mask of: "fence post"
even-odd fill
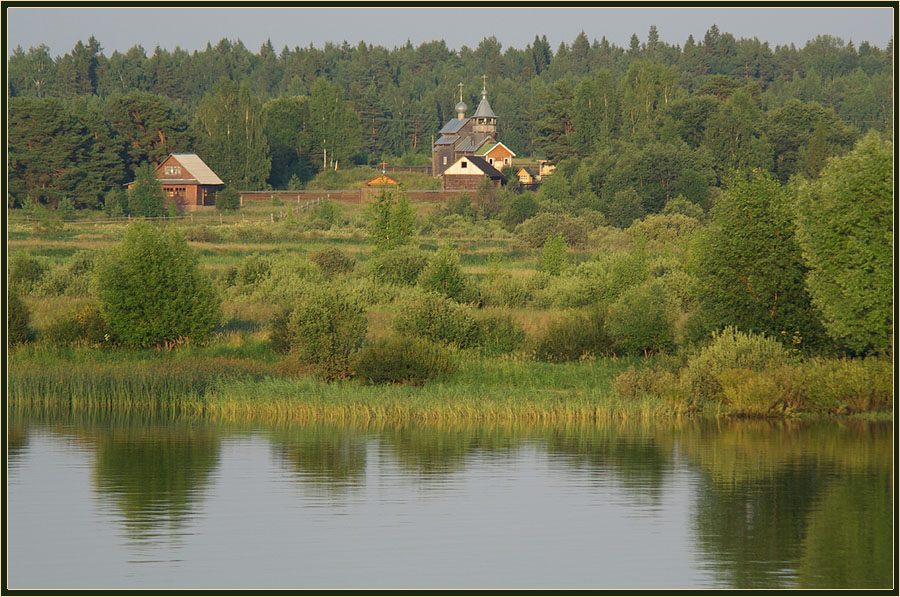
[[[220,226],[222,223],[222,215],[220,212],[219,216],[220,222]]]
[[[191,212],[190,215],[191,224],[193,224],[193,212]]]

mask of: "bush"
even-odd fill
[[[241,197],[240,193],[236,190],[230,187],[226,187],[218,192],[216,196],[215,205],[217,211],[235,211],[240,208]]]
[[[24,294],[29,294],[37,287],[49,269],[49,265],[44,261],[34,257],[27,253],[19,252],[12,254],[9,258],[8,265],[7,282],[10,287],[15,287]]]
[[[221,319],[220,301],[210,279],[200,269],[196,255],[177,231],[161,232],[142,222],[135,222],[127,228],[122,242],[107,252],[95,266],[93,289],[102,313],[110,328],[126,345],[137,346],[172,345],[181,341],[201,343],[209,339]]]
[[[617,352],[633,355],[669,350],[674,346],[674,327],[671,312],[670,299],[661,283],[654,281],[630,288],[609,308],[608,325],[610,334],[614,340]]]
[[[161,184],[158,179],[153,164],[146,163],[137,167],[135,171],[135,182],[127,192],[128,213],[138,217],[162,217],[165,213],[164,203],[165,197]]]
[[[427,254],[417,248],[410,246],[403,246],[377,253],[373,259],[371,269],[372,275],[381,282],[403,285],[414,285],[428,262]]]
[[[332,288],[320,288],[304,297],[302,301],[295,304],[288,323],[291,349],[291,355],[301,363],[310,365],[316,374],[328,380],[352,376],[352,357],[362,344],[367,332],[367,320],[364,310],[358,303],[347,298]]]
[[[647,397],[661,397],[667,395],[671,389],[677,385],[677,379],[673,372],[658,366],[647,367],[643,366],[638,367],[632,366],[616,375],[613,381],[613,387],[620,396],[629,400],[635,400]]]
[[[418,282],[421,287],[427,291],[434,292],[461,302],[474,302],[477,298],[477,290],[466,275],[462,271],[459,256],[451,246],[445,245],[439,249],[431,258],[421,273]]]
[[[76,209],[73,201],[71,197],[66,196],[60,199],[56,207],[57,214],[65,221],[75,220],[76,214]]]
[[[329,247],[318,251],[310,255],[310,261],[319,266],[321,270],[327,274],[334,275],[347,273],[353,270],[354,266],[354,261],[337,248]]]
[[[435,377],[454,373],[457,368],[448,350],[425,339],[405,336],[392,336],[381,340],[360,350],[355,359],[354,366],[357,377],[370,384],[394,383],[420,385]]]
[[[97,306],[89,305],[78,310],[57,316],[48,325],[44,332],[43,337],[46,342],[54,346],[83,346],[94,347],[111,345],[114,341],[108,325]]]
[[[39,286],[35,289],[35,293],[44,296],[84,296],[89,294],[90,283],[96,255],[94,251],[86,250],[77,252],[69,263],[55,267],[43,278]]]
[[[718,375],[730,369],[742,369],[759,372],[769,367],[776,367],[790,362],[789,354],[782,344],[776,339],[762,335],[741,332],[729,326],[722,331],[714,333],[711,342],[695,356],[690,358],[680,374],[680,382],[689,393],[698,400],[707,400],[721,398],[723,388]]]
[[[315,290],[320,284],[322,280],[322,274],[320,269],[302,256],[287,254],[272,260],[268,276],[257,281],[249,292],[248,296],[252,301],[280,304],[290,304],[301,300],[309,293]]]
[[[626,231],[635,245],[646,244],[647,248],[654,251],[679,250],[685,239],[699,227],[698,221],[685,215],[679,214],[664,215],[660,214],[651,214],[640,220],[634,221]]]
[[[535,339],[533,353],[537,360],[554,362],[578,360],[586,356],[610,354],[612,350],[612,342],[607,333],[605,319],[600,311],[595,310],[587,314],[576,314],[553,324]]]
[[[291,336],[289,328],[290,317],[292,312],[291,306],[284,306],[277,310],[268,325],[269,340],[272,350],[277,353],[286,354],[290,352],[291,344]]]
[[[507,315],[497,314],[488,316],[478,321],[478,343],[483,353],[489,355],[507,354],[513,352],[519,348],[525,339],[524,331]]]
[[[891,410],[894,404],[893,385],[893,368],[890,360],[871,357],[863,359],[817,359],[804,366],[805,384],[808,408],[813,411],[834,413],[859,412],[878,410]]]
[[[529,298],[529,293],[523,280],[517,279],[508,273],[499,271],[490,275],[482,284],[480,290],[480,295],[486,305],[502,307],[523,307]]]
[[[468,308],[437,293],[424,293],[417,303],[402,311],[395,321],[395,330],[401,334],[417,336],[445,344],[454,344],[462,349],[475,346],[479,340],[479,327]]]
[[[28,342],[33,339],[33,332],[30,327],[30,310],[16,291],[10,290],[7,296],[7,345],[11,346]]]
[[[591,226],[581,218],[575,218],[562,214],[541,213],[525,221],[516,228],[516,235],[529,246],[535,248],[541,248],[547,240],[559,234],[563,237],[568,246],[583,246],[587,243],[588,235]]]
[[[559,276],[568,265],[567,245],[561,233],[555,235],[547,239],[543,247],[538,268],[540,271],[544,271],[554,276]]]
[[[200,242],[213,243],[221,241],[221,234],[214,228],[204,224],[199,225],[194,225],[181,228],[182,233],[189,242]]]
[[[257,253],[253,253],[242,260],[236,270],[234,281],[236,285],[244,287],[251,287],[256,285],[268,277],[272,268],[272,258],[268,256]]]

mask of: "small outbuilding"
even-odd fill
[[[475,156],[462,156],[442,173],[442,189],[447,190],[477,190],[484,180],[488,179],[496,186],[500,186],[503,177],[502,173],[487,162],[483,157]]]
[[[523,185],[531,185],[535,184],[535,177],[531,171],[527,167],[523,167],[518,170],[517,175],[519,183]]]
[[[380,175],[366,182],[364,187],[361,190],[361,200],[366,201],[375,198],[384,191],[389,191],[399,189],[399,181],[383,172]]]

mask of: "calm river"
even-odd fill
[[[548,426],[349,427],[329,426],[243,427],[174,420],[159,416],[127,417],[101,413],[37,413],[8,411],[8,589],[184,589],[453,589],[538,589],[891,588],[893,571],[893,426],[860,422],[694,422],[662,425]]]

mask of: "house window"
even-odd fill
[[[466,168],[467,166],[467,162],[462,160],[460,168]]]
[[[510,163],[510,159],[507,157],[508,158],[504,158],[504,164],[508,165]]]
[[[494,160],[493,158],[489,158],[489,164],[492,165],[494,164]]]
[[[181,174],[181,170],[180,166],[174,165],[170,165],[165,167],[165,174],[168,175],[179,175]]]

